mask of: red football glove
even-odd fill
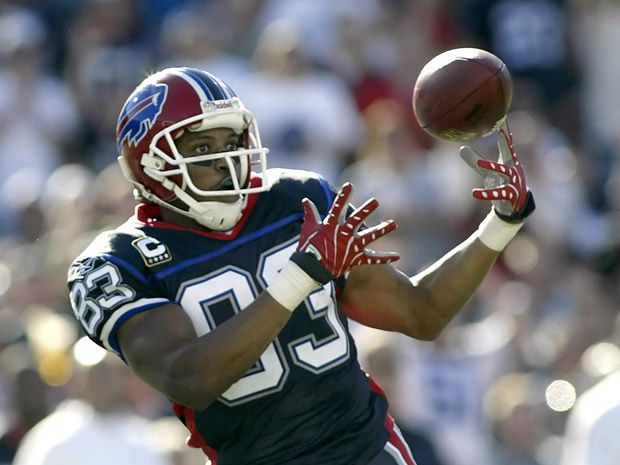
[[[298,252],[305,253],[306,259],[310,253],[333,278],[340,277],[353,267],[362,264],[383,264],[393,262],[400,258],[396,252],[376,252],[365,247],[398,228],[396,222],[392,220],[386,221],[358,232],[363,222],[379,205],[378,201],[374,198],[367,201],[345,219],[349,198],[354,186],[350,183],[345,183],[339,191],[325,219],[321,221],[319,214],[313,202],[306,198],[302,201],[304,212],[304,221],[301,228]],[[316,269],[312,270],[306,261],[302,265],[298,260],[294,260],[312,277],[317,275]],[[325,279],[315,279],[324,283]]]
[[[508,127],[505,123],[499,130],[498,140],[499,156],[498,162],[485,159],[477,152],[468,146],[461,147],[460,154],[463,159],[484,178],[484,188],[473,189],[472,194],[476,199],[491,201],[497,214],[502,218],[508,221],[520,221],[531,214],[535,208],[534,198],[526,183],[525,173],[514,148],[513,137]]]

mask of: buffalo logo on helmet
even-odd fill
[[[137,146],[146,135],[155,122],[157,118],[162,112],[168,91],[168,86],[165,84],[149,84],[139,89],[127,102],[121,112],[118,125],[118,136],[119,152],[123,143],[131,145]]]

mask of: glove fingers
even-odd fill
[[[398,228],[398,224],[393,220],[388,220],[367,229],[359,233],[357,236],[362,247],[364,247],[367,245],[392,232]]]
[[[341,186],[331,207],[329,211],[327,219],[326,224],[330,224],[333,222],[341,223],[344,221],[344,217],[346,213],[346,207],[348,204],[348,200],[353,190],[353,185],[348,182]]]
[[[400,260],[400,255],[395,252],[379,252],[372,250],[366,249],[363,254],[355,259],[354,265],[367,264],[371,265],[380,264],[385,264],[394,262]]]
[[[512,134],[508,128],[507,124],[502,126],[499,132],[498,139],[497,143],[499,152],[499,162],[511,166],[515,161],[516,156],[515,154],[513,145]]]
[[[499,153],[499,157],[498,161],[503,164],[508,164],[512,162],[512,158],[507,140],[506,139],[502,132],[499,133],[497,144]]]
[[[475,150],[468,146],[462,146],[459,151],[460,157],[473,169],[479,173],[484,176],[485,172],[481,170],[479,166],[479,162],[485,159]]]
[[[368,200],[361,206],[352,212],[352,213],[347,219],[345,223],[353,232],[356,232],[359,227],[366,218],[379,206],[379,202],[373,198]]]
[[[512,186],[508,185],[503,185],[495,188],[487,189],[477,188],[472,190],[472,194],[474,198],[481,200],[492,200],[490,201],[506,200],[513,204],[516,198],[515,190]]]
[[[302,201],[302,205],[304,214],[304,222],[310,220],[315,224],[321,223],[321,219],[318,211],[314,203],[308,198],[304,198]]]
[[[488,175],[489,173],[502,175],[508,178],[514,176],[513,169],[510,167],[500,163],[488,160],[478,160],[478,166],[481,171],[484,175]]]

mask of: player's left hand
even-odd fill
[[[535,208],[534,196],[527,186],[525,173],[515,151],[512,134],[505,122],[499,129],[498,140],[499,158],[497,162],[485,159],[477,152],[469,146],[460,147],[460,157],[483,177],[484,183],[484,188],[474,188],[472,194],[478,200],[491,201],[498,216],[508,222],[520,222],[532,213]]]
[[[378,252],[368,249],[368,245],[395,230],[397,226],[395,221],[389,220],[363,230],[359,232],[360,227],[365,220],[379,205],[378,201],[373,198],[366,201],[363,205],[352,212],[350,216],[346,218],[348,203],[353,187],[352,183],[345,183],[340,189],[325,219],[321,220],[316,207],[311,200],[304,198],[302,202],[304,213],[304,221],[301,228],[298,252],[308,253],[315,257],[323,268],[327,270],[333,279],[343,275],[353,267],[362,264],[383,264],[393,262],[400,258],[396,252]]]

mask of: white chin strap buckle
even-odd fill
[[[212,230],[219,231],[225,231],[234,227],[240,219],[245,205],[245,199],[240,198],[236,201],[231,203],[214,201],[208,202],[196,202],[190,206],[189,213],[194,220],[206,227]]]

